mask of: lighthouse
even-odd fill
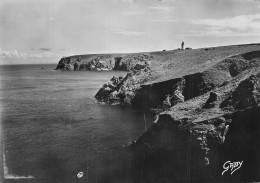
[[[181,45],[181,49],[184,50],[184,42],[182,41]]]

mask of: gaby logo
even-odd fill
[[[230,169],[231,171],[231,175],[237,170],[240,168],[241,168],[243,161],[239,162],[233,162],[233,163],[229,161],[225,162],[223,165],[224,171],[222,173],[222,177],[224,173]]]

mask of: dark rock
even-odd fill
[[[72,70],[75,68],[70,64],[72,63],[70,57],[63,57],[59,62],[56,68],[56,70]]]
[[[163,103],[167,97],[167,105],[171,105],[171,106],[176,104],[179,102],[184,100],[181,93],[184,87],[185,81],[183,78],[177,78],[175,79],[157,83],[155,83],[152,85],[146,85],[140,88],[136,91],[136,94],[133,100],[133,105],[137,107],[137,106],[143,108],[144,106],[151,107],[157,107],[164,104]]]
[[[229,97],[220,104],[221,109],[222,108],[229,107],[233,107],[236,109],[245,109],[245,108],[257,105],[260,101],[260,84],[259,80],[260,76],[260,72],[257,73],[259,74],[252,75],[248,78],[240,82],[238,86],[235,90],[230,93]]]
[[[74,66],[70,63],[65,66],[65,70],[70,71],[74,70]]]
[[[210,108],[215,106],[215,103],[213,103],[217,100],[218,96],[215,92],[210,92],[210,95],[208,99],[203,107],[204,108]]]
[[[211,75],[209,71],[204,72],[206,73],[197,73],[189,75],[184,76],[185,82],[185,86],[183,90],[183,96],[185,96],[185,100],[188,100],[195,97],[207,92],[214,88],[218,83],[219,82],[215,83],[217,81],[212,81],[205,82],[206,78],[208,81],[208,77]]]
[[[223,83],[219,85],[219,87],[226,86],[229,82],[228,81],[224,81]]]
[[[135,65],[134,68],[136,70],[140,70],[145,68],[147,66],[144,64],[139,64],[139,63]]]
[[[226,120],[224,117],[221,117],[217,118],[217,119],[214,123],[214,124],[216,127],[223,123],[225,124]]]
[[[183,96],[181,91],[179,90],[175,90],[173,95],[170,100],[171,104],[171,106],[176,105],[178,103],[184,102],[184,96]]]
[[[77,60],[74,64],[74,71],[78,71],[80,68],[80,60]]]
[[[122,61],[121,63],[122,57],[115,57],[114,60],[115,58],[115,63],[114,70],[121,70],[122,68],[121,69],[122,65]]]
[[[166,97],[166,98],[163,102],[163,108],[166,109],[171,107],[170,97],[169,93]]]

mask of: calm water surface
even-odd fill
[[[3,131],[2,135],[4,147],[4,175],[7,182],[33,182],[37,181],[48,182],[129,182],[131,175],[131,153],[125,150],[123,146],[138,138],[144,131],[144,121],[143,114],[129,107],[105,105],[98,104],[94,98],[94,96],[100,87],[113,76],[125,75],[125,72],[71,72],[53,71],[54,65],[45,65],[46,70],[42,70],[40,65],[17,65],[13,66],[0,66],[1,92],[0,99],[2,112],[1,113],[1,123]],[[79,171],[85,172],[83,178],[77,181],[76,175]]]

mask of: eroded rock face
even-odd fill
[[[73,66],[74,64],[69,57],[65,57],[61,59],[58,64],[56,68],[56,70],[65,70],[67,71],[74,70],[74,66]]]
[[[231,92],[231,93],[227,99],[221,103],[221,106],[222,108],[233,107],[236,109],[243,109],[249,107],[258,105],[260,102],[260,73],[255,74],[257,75],[252,75],[248,78],[242,81],[235,90]]]
[[[136,91],[136,93],[135,97],[132,102],[133,104],[134,105],[142,108],[146,106],[149,107],[159,107],[168,108],[178,103],[179,102],[184,101],[184,97],[182,95],[183,88],[186,81],[182,78],[177,78],[175,79],[166,81],[152,84],[145,85],[141,86],[141,88]]]
[[[146,74],[139,74],[145,72],[150,68],[144,64],[144,68],[140,66],[141,70],[138,70],[141,72],[132,72],[132,76],[125,79],[128,85],[123,85],[124,87],[121,91],[121,96],[127,96],[130,90],[131,92],[131,97],[128,97],[128,103],[140,108],[150,107],[155,108],[159,108],[166,109],[171,107],[177,104],[201,95],[215,88],[228,85],[229,80],[230,81],[244,71],[254,67],[258,67],[260,64],[259,59],[254,58],[254,60],[244,60],[242,56],[238,55],[230,58],[225,59],[201,73],[196,73],[184,76],[180,78],[176,78],[150,84],[145,82],[145,80],[149,80],[150,75]],[[213,100],[215,100],[217,94],[211,93],[209,100],[204,106],[204,108],[212,108],[215,104]],[[97,99],[101,99],[105,102],[109,100],[103,100],[103,98],[112,98],[107,96],[107,91],[102,94],[103,88],[99,92],[99,96],[103,94],[103,97],[97,97]],[[117,97],[116,99],[118,103],[125,103],[124,98],[126,97],[121,97],[121,99]],[[234,65],[236,65],[236,74],[234,74],[233,69]],[[139,67],[138,63],[135,67]],[[111,91],[115,91],[111,87]],[[121,57],[118,62],[121,61]]]
[[[259,148],[254,147],[260,147],[259,133],[260,127],[260,109],[259,96],[260,92],[259,87],[260,75],[260,71],[253,71],[242,80],[233,80],[233,90],[231,85],[228,87],[223,87],[217,90],[218,95],[214,92],[207,93],[200,97],[196,97],[192,102],[188,101],[175,105],[169,110],[159,115],[158,121],[152,125],[150,129],[129,147],[135,154],[134,158],[136,169],[145,169],[145,173],[142,178],[144,179],[148,178],[149,182],[168,181],[182,182],[190,181],[194,182],[223,181],[256,181],[260,179],[257,166],[259,162],[255,163],[260,152]],[[222,176],[223,168],[223,164],[227,161],[242,161],[246,164],[244,169],[241,169],[240,173],[231,175],[230,171]],[[220,107],[223,101],[231,101],[228,105],[233,106],[232,110],[221,110]],[[203,102],[208,94],[209,98],[206,102],[215,103],[210,109],[204,109]],[[236,91],[246,91],[239,96],[233,94]],[[244,86],[249,90],[242,89]],[[228,95],[224,94],[227,92],[231,93]],[[155,162],[149,163],[152,159]],[[237,105],[242,101],[242,105]],[[244,101],[248,101],[245,105]],[[161,173],[156,174],[157,171]]]
[[[93,59],[89,62],[84,62],[79,66],[79,70],[98,71],[106,71],[113,70],[115,63],[114,59],[112,58],[106,58],[103,56],[97,56],[97,57]]]
[[[217,93],[213,92],[210,92],[210,95],[208,99],[203,107],[204,108],[210,108],[215,106],[215,101],[217,101],[217,97],[218,97]]]
[[[104,71],[117,70],[124,71],[137,70],[141,70],[149,66],[154,58],[153,56],[149,56],[145,54],[142,54],[133,56],[130,55],[122,57],[97,56],[93,59],[89,61],[85,61],[80,58],[81,57],[72,59],[69,57],[65,57],[60,60],[56,68],[56,70],[70,71],[74,70],[75,71],[81,71],[85,70],[90,71]]]
[[[133,101],[139,101],[139,103],[149,103],[149,98],[153,101],[158,101],[152,105],[155,106],[162,105],[167,110],[159,114],[158,119],[142,136],[129,147],[133,152],[134,156],[134,167],[142,172],[142,174],[135,174],[136,180],[143,180],[147,182],[210,182],[249,181],[260,181],[260,176],[258,170],[260,149],[259,131],[260,129],[260,71],[258,54],[252,52],[257,56],[251,57],[246,54],[246,58],[254,59],[241,61],[242,56],[234,57],[225,60],[202,73],[195,74],[146,86],[142,86],[138,89]],[[228,161],[234,162],[239,161],[243,161],[244,165],[235,173],[231,175],[230,171],[223,174],[223,164]],[[183,97],[177,97],[172,103],[171,98],[177,93],[181,93]],[[213,79],[218,76],[217,72],[222,73],[221,78]],[[192,88],[192,93],[188,93],[188,88]],[[240,59],[238,65],[235,60],[236,58]],[[179,101],[175,104],[174,105],[174,101]],[[234,64],[237,66],[234,70]]]
[[[136,92],[140,86],[144,81],[144,78],[149,77],[149,69],[145,68],[136,73],[132,72],[129,72],[126,76],[114,77],[107,83],[103,85],[103,87],[99,90],[95,96],[100,102],[105,102],[111,104],[131,104],[133,99],[134,99]]]

